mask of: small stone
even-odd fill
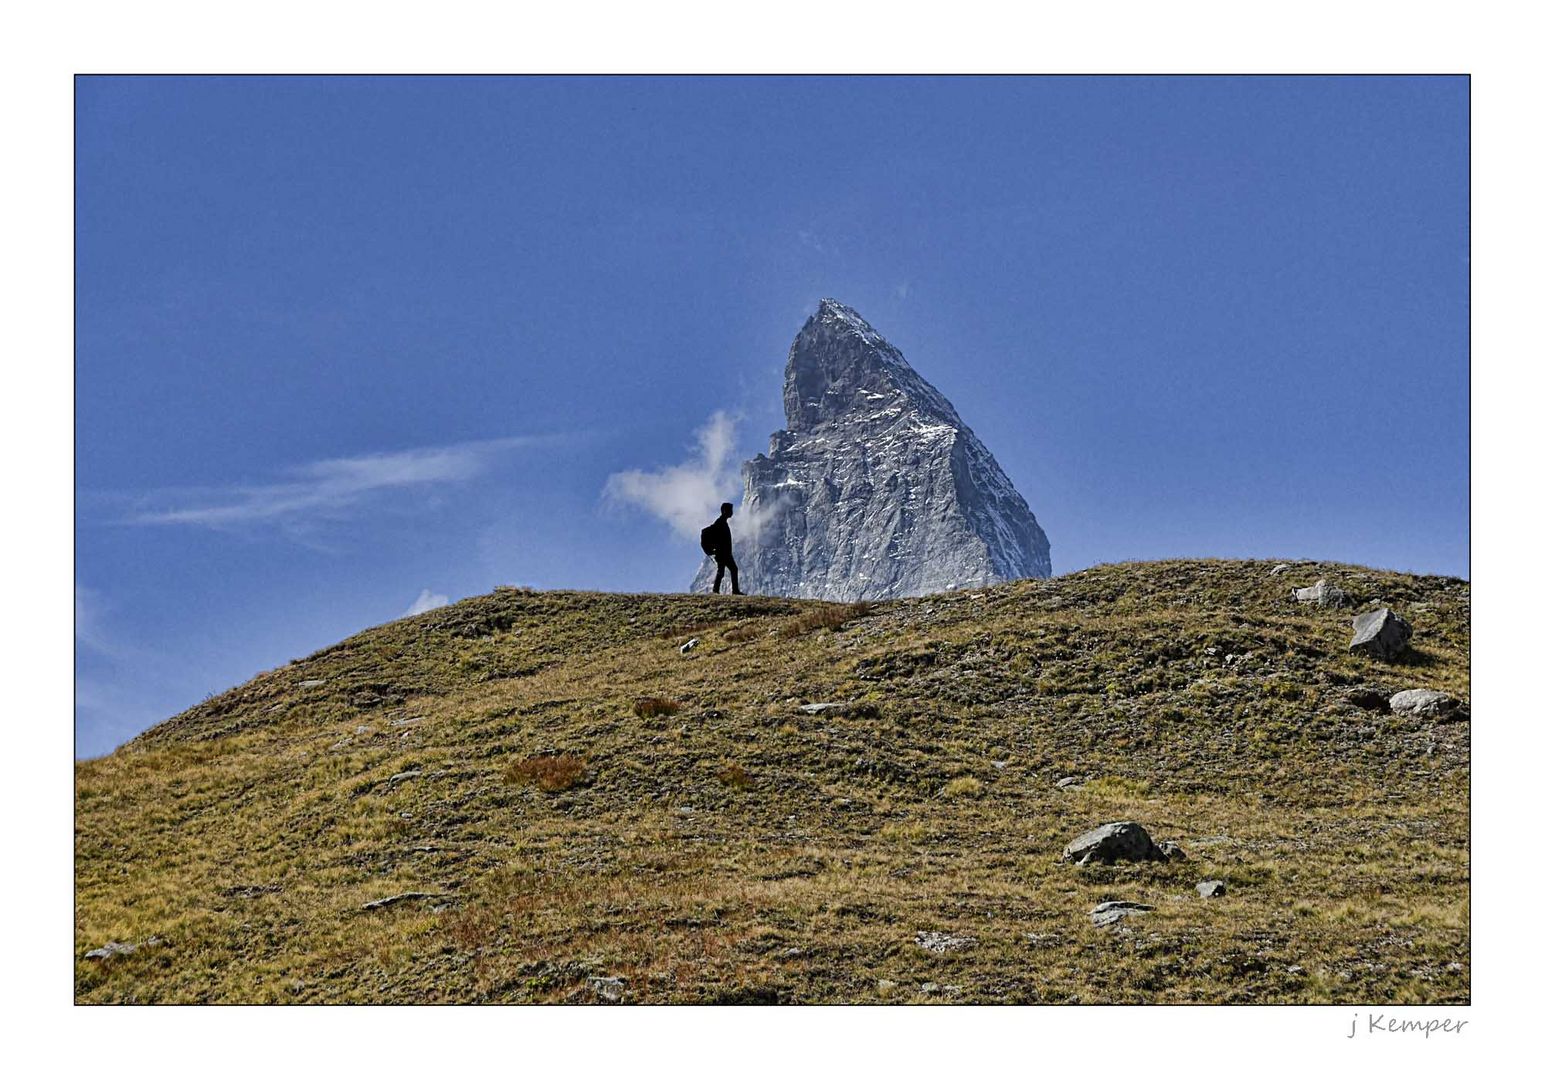
[[[90,951],[85,954],[85,958],[101,961],[105,961],[133,954],[141,948],[159,944],[161,939],[153,936],[140,943],[127,943],[111,941],[104,946]]]
[[[1388,707],[1396,713],[1421,717],[1433,717],[1443,719],[1454,719],[1467,718],[1466,712],[1460,700],[1446,693],[1430,689],[1408,689],[1395,694],[1388,700]]]
[[[1167,859],[1177,861],[1185,861],[1186,857],[1185,853],[1175,841],[1165,841],[1158,844],[1159,849]]]
[[[1220,897],[1226,894],[1226,886],[1222,880],[1213,879],[1199,883],[1196,888],[1200,896],[1204,898],[1213,898]]]
[[[1083,778],[1075,776],[1066,776],[1059,779],[1055,782],[1055,786],[1059,789],[1065,790],[1078,788],[1082,786]]]
[[[297,684],[299,688],[307,689],[319,687],[325,684],[327,680],[322,678],[303,680]]]
[[[960,935],[934,931],[918,931],[913,941],[925,950],[936,953],[943,953],[962,950],[976,944],[978,939],[967,935]]]
[[[1105,824],[1080,835],[1065,847],[1062,857],[1063,861],[1073,861],[1081,865],[1092,863],[1112,863],[1118,861],[1164,861],[1167,857],[1154,843],[1144,828],[1135,822],[1126,821]]]
[[[1290,563],[1278,563],[1269,572],[1269,574],[1274,576],[1287,571],[1292,568]]]
[[[938,992],[939,988],[938,984],[934,982],[926,982],[921,985],[921,991],[926,994],[932,994]]]
[[[699,643],[699,639],[694,637],[690,639],[680,646],[680,653],[685,655],[697,647]]]
[[[405,901],[437,899],[436,894],[415,891],[392,895],[368,902],[362,905],[362,910],[379,910]]]
[[[590,987],[597,997],[604,1001],[611,1002],[621,1002],[627,981],[624,977],[608,976],[591,976],[588,980]]]
[[[1298,588],[1293,590],[1294,599],[1300,603],[1312,603],[1322,607],[1345,607],[1349,601],[1348,595],[1340,588],[1328,585],[1323,578],[1313,586],[1306,588]]]
[[[800,705],[799,710],[810,715],[822,715],[828,713],[838,713],[847,707],[847,703],[837,702],[820,702]]]
[[[389,721],[389,726],[396,728],[400,728],[415,725],[423,720],[424,716],[416,716],[414,717],[393,719]]]
[[[1354,636],[1349,645],[1349,651],[1385,660],[1394,659],[1406,650],[1411,637],[1412,629],[1409,623],[1386,607],[1382,607],[1356,616],[1353,621]]]
[[[1097,927],[1114,925],[1130,915],[1143,913],[1154,910],[1153,906],[1130,901],[1108,901],[1100,904],[1091,910],[1091,922]]]

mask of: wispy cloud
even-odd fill
[[[110,654],[114,651],[103,630],[102,623],[102,601],[100,595],[94,590],[76,583],[74,597],[74,639],[78,646],[105,654]]]
[[[449,601],[448,595],[432,593],[428,588],[423,588],[416,600],[408,608],[401,617],[411,617],[447,605]]]
[[[268,523],[283,524],[309,519],[342,518],[359,509],[374,497],[393,490],[429,489],[462,483],[481,475],[501,452],[557,441],[557,436],[518,436],[505,438],[321,460],[289,468],[275,482],[163,493],[160,498],[173,506],[139,510],[128,517],[129,523],[141,525],[187,525],[217,528]]]
[[[696,434],[697,446],[691,457],[683,463],[652,471],[634,469],[611,474],[603,490],[603,499],[610,504],[639,508],[663,520],[684,537],[692,537],[717,515],[719,504],[735,495],[739,486],[738,469],[733,465],[737,423],[735,418],[723,411],[716,411]]]

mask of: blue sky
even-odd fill
[[[1468,84],[1462,79],[671,80],[85,79],[76,83],[77,754],[96,755],[211,693],[422,604],[484,592],[501,583],[638,591],[683,589],[699,561],[694,539],[667,520],[607,496],[609,477],[673,469],[671,488],[705,498],[781,425],[780,376],[790,340],[822,295],[852,304],[949,397],[1017,484],[1049,536],[1056,573],[1108,561],[1176,556],[1309,557],[1468,577]]]

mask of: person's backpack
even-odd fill
[[[700,535],[700,544],[705,555],[712,556],[717,552],[715,523],[703,528]]]

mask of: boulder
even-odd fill
[[[1129,915],[1142,913],[1154,910],[1153,906],[1130,901],[1108,901],[1097,905],[1091,912],[1091,921],[1097,927],[1114,925]]]
[[[1104,824],[1079,836],[1066,846],[1061,860],[1076,862],[1079,866],[1094,863],[1110,864],[1119,861],[1166,861],[1167,857],[1140,824],[1128,821]]]
[[[1380,659],[1389,660],[1397,657],[1406,650],[1411,637],[1412,629],[1409,623],[1386,607],[1356,615],[1353,621],[1354,636],[1349,646],[1350,651]]]
[[[1443,719],[1460,719],[1466,714],[1463,703],[1458,699],[1446,693],[1430,689],[1408,689],[1395,694],[1388,701],[1388,707],[1394,712],[1405,715]]]
[[[1293,598],[1300,603],[1311,603],[1324,607],[1343,607],[1349,603],[1349,598],[1345,591],[1337,587],[1329,585],[1322,579],[1313,586],[1306,588],[1293,588]]]

